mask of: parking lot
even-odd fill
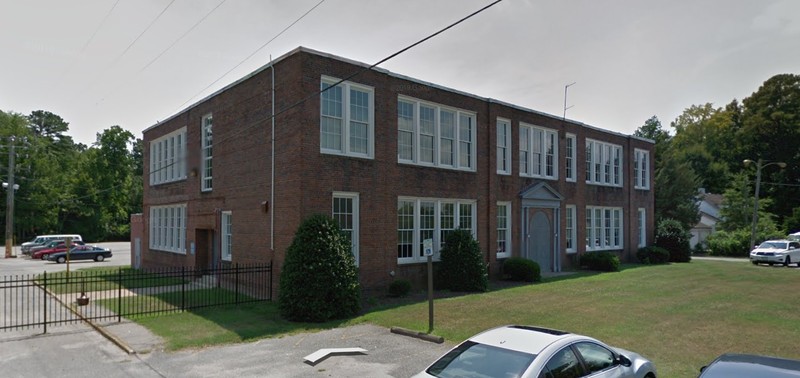
[[[100,324],[103,329],[137,353],[130,354],[86,324],[77,324],[49,327],[47,335],[37,328],[14,331],[0,332],[0,369],[4,377],[242,377],[407,377],[420,371],[451,347],[452,343],[437,344],[391,333],[385,328],[365,324],[319,332],[302,334],[231,345],[173,352],[164,352],[162,341],[148,330],[130,321],[125,320],[121,323]],[[21,257],[10,259],[0,259],[0,276],[35,274],[65,270],[67,265]],[[98,243],[112,250],[114,257],[103,262],[83,261],[71,263],[70,269],[98,266],[121,266],[130,264],[130,243]],[[366,349],[366,354],[331,356],[313,365],[304,362],[304,357],[322,348],[340,348],[355,347]]]

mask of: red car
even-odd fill
[[[54,253],[65,252],[67,249],[64,241],[58,243],[55,247],[37,250],[31,256],[32,259],[38,259],[47,260],[47,256]],[[71,246],[80,245],[84,245],[83,241],[73,241]]]

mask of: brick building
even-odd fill
[[[381,290],[397,277],[422,282],[425,270],[422,240],[432,238],[436,257],[444,236],[459,225],[473,230],[492,273],[497,273],[502,259],[517,255],[537,261],[544,271],[559,271],[574,265],[575,255],[609,250],[630,261],[638,247],[653,242],[654,195],[651,184],[654,148],[652,141],[608,131],[525,108],[431,84],[380,69],[366,70],[367,65],[301,47],[144,131],[145,181],[141,263],[145,266],[209,266],[223,263],[274,262],[278,272],[300,221],[315,212],[333,215],[350,236],[364,288]]]

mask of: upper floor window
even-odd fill
[[[558,154],[557,131],[520,123],[520,176],[536,177],[554,179],[558,179],[556,157]]]
[[[566,150],[565,155],[565,169],[566,181],[570,181],[572,182],[576,181],[576,145],[576,136],[573,134],[566,134],[565,147]]]
[[[177,181],[186,179],[186,126],[180,129],[154,140],[150,142],[150,156],[149,167],[150,185],[153,185]]]
[[[221,232],[222,236],[221,245],[221,256],[222,260],[227,261],[232,261],[232,211],[222,211],[221,214]]]
[[[511,125],[510,121],[502,119],[497,119],[497,127],[496,131],[497,145],[497,173],[507,175],[511,174]]]
[[[622,147],[620,146],[590,139],[586,139],[586,183],[610,186],[622,187]]]
[[[475,114],[401,96],[398,100],[398,162],[432,166],[446,168],[475,171],[476,154],[476,118]]]
[[[634,149],[634,180],[635,178],[634,187],[637,189],[649,189],[650,185],[649,162],[649,151],[638,149]]]
[[[370,158],[374,157],[374,121],[373,88],[349,82],[344,82],[334,86],[339,80],[322,76],[321,80],[320,109],[320,153],[345,155],[359,157]]]
[[[208,191],[212,190],[212,180],[213,154],[212,145],[213,147],[212,133],[213,119],[211,113],[202,118],[201,128],[202,136],[201,134],[202,141],[201,145],[202,149],[201,189],[203,191]]]

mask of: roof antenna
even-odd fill
[[[572,83],[565,85],[564,94],[564,102],[563,115],[562,120],[565,120],[566,116],[566,111],[571,108],[573,107],[573,105],[567,106],[567,91],[569,87],[575,84],[576,84],[576,82],[572,82]]]

